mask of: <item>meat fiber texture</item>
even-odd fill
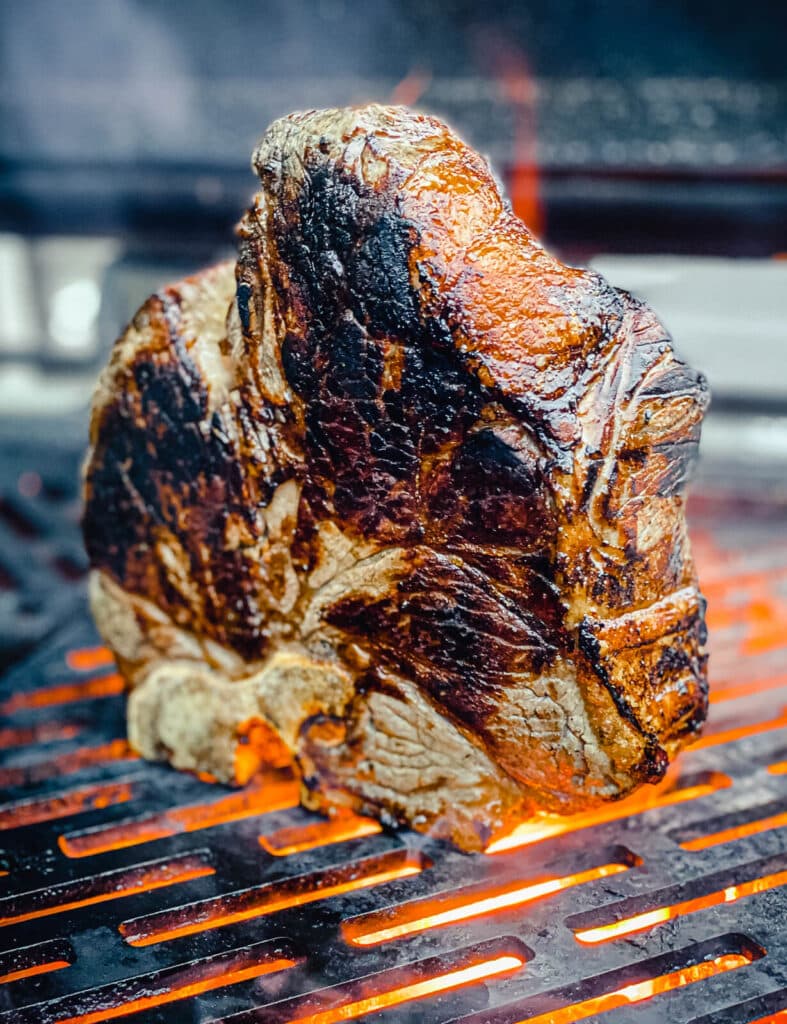
[[[509,207],[487,163],[442,123],[402,108],[375,106],[296,113],[273,123],[252,158],[261,186],[238,228],[239,256],[152,295],[117,342],[94,397],[85,483],[85,538],[91,562],[91,602],[96,621],[127,682],[130,743],[145,756],[242,785],[260,765],[292,763],[300,775],[304,805],[327,812],[347,808],[413,827],[474,851],[538,811],[571,814],[662,778],[671,757],[697,734],[707,709],[704,613],[686,532],[684,492],[708,398],[705,380],[676,356],[669,336],[650,308],[593,272],[567,266],[545,251]]]

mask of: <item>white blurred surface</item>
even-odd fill
[[[612,283],[648,301],[672,334],[678,352],[706,375],[716,396],[748,399],[787,400],[787,260],[759,260],[661,256],[622,256],[604,255],[593,260],[592,265]]]

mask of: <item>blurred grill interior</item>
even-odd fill
[[[706,8],[673,2],[478,5],[386,0],[358,15],[350,3],[207,4],[135,0],[54,5],[34,0],[0,12],[0,1023],[83,1024],[119,1019],[149,1024],[214,1021],[329,1024],[347,1020],[479,1024],[660,1021],[735,1024],[787,1020],[787,377],[787,81],[783,61],[787,8],[762,2]],[[289,110],[370,100],[408,103],[443,117],[492,160],[518,212],[551,247],[651,301],[692,363],[705,370],[715,391],[689,514],[710,630],[712,704],[706,732],[660,785],[596,812],[523,825],[484,856],[469,858],[427,839],[351,816],[325,821],[297,807],[297,786],[287,771],[272,772],[239,792],[138,760],[125,742],[122,686],[87,614],[78,486],[90,389],[114,337],[151,290],[232,251],[232,228],[254,190],[248,155],[269,122]]]

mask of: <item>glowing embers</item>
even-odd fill
[[[113,673],[76,682],[29,691],[16,692],[0,706],[0,713],[6,714],[25,709],[39,708],[119,695],[123,692],[125,685],[123,678],[119,674]]]
[[[113,762],[136,759],[137,755],[133,753],[126,739],[118,738],[95,747],[84,747],[49,759],[18,767],[0,769],[0,786],[25,786],[79,771],[87,767]]]
[[[259,719],[251,719],[242,724],[238,729],[238,742],[236,746],[234,760],[234,777],[238,784],[245,785],[258,773],[267,769],[285,768],[291,766],[293,762],[292,753],[274,729],[268,724]]]
[[[335,1022],[351,1020],[375,1012],[488,979],[507,976],[521,968],[524,962],[519,956],[503,955],[486,961],[384,992],[338,1007],[301,1017],[294,1018],[292,1024],[335,1024]]]
[[[202,850],[195,853],[147,863],[130,868],[125,868],[0,899],[0,928],[104,902],[114,900],[212,875],[214,871],[208,851]]]
[[[69,967],[74,961],[74,950],[66,940],[50,940],[35,945],[17,949],[5,954],[0,954],[0,984],[6,984]]]
[[[571,1024],[612,1010],[644,1001],[653,997],[747,965],[755,958],[745,953],[730,953],[649,979],[625,985],[618,989],[554,1011],[522,1019],[518,1024]]]
[[[332,818],[298,826],[285,827],[260,837],[258,842],[267,852],[275,856],[286,856],[316,848],[376,834],[381,831],[381,825],[376,820],[356,815],[346,811],[340,811]]]
[[[297,781],[289,771],[262,776],[245,789],[208,803],[172,808],[156,814],[97,828],[61,835],[58,840],[61,851],[68,857],[77,858],[128,847],[185,832],[195,831],[273,811],[286,809],[298,805],[299,792]]]
[[[724,681],[712,681],[709,696],[709,703],[713,705],[741,698],[754,696],[761,693],[783,688],[787,689],[787,673],[756,679],[743,683],[728,683]]]
[[[0,985],[22,980],[42,974],[49,973],[71,966],[70,961],[58,960],[38,964],[32,967],[19,970],[0,975]]]
[[[748,965],[765,956],[765,950],[744,935],[733,933],[704,941],[696,945],[650,958],[600,974],[579,983],[573,983],[499,1007],[495,1011],[486,1010],[461,1017],[462,1024],[573,1024],[615,1009],[622,1008],[683,987]],[[673,1019],[667,1010],[663,1020]]]
[[[783,706],[775,715],[738,725],[726,727],[711,720],[702,737],[693,743],[690,749],[697,750],[724,744],[787,726],[787,706]]]
[[[39,1024],[43,1019],[61,1024],[95,1024],[193,997],[201,994],[255,979],[296,966],[299,961],[285,942],[274,941],[259,943],[214,956],[167,968],[154,973],[136,977],[19,1010],[14,1015],[15,1024]],[[186,1017],[192,1020],[192,1011],[185,1010]]]
[[[387,853],[311,874],[294,877],[206,900],[122,923],[118,928],[128,944],[135,946],[148,946],[183,936],[234,924],[280,911],[418,874],[428,865],[420,855],[414,855],[406,850],[395,850]]]
[[[36,744],[70,740],[77,736],[83,728],[80,724],[72,723],[58,723],[44,722],[25,727],[11,728],[0,728],[0,749],[29,746]]]
[[[110,783],[88,786],[44,798],[15,802],[0,806],[0,830],[6,830],[57,819],[92,810],[104,808],[127,802],[134,797],[133,783],[126,781]]]
[[[678,829],[670,833],[670,838],[679,843],[683,849],[696,852],[744,838],[787,826],[787,813],[784,809],[784,800],[776,800],[740,812],[736,812]]]
[[[95,646],[68,651],[65,657],[68,667],[74,671],[80,672],[91,671],[101,668],[110,666],[114,664],[114,657],[111,651],[105,646]]]
[[[345,922],[342,929],[346,941],[355,946],[368,946],[380,944],[420,932],[519,907],[572,887],[620,873],[640,862],[634,855],[621,847],[609,852],[613,860],[577,873],[555,877],[545,877],[515,880],[502,885],[491,886],[485,883],[444,893],[438,896],[411,902],[360,916]]]
[[[321,990],[274,1005],[239,1013],[231,1018],[234,1024],[330,1024],[364,1018],[369,1015],[451,991],[457,993],[450,1009],[455,1013],[463,1004],[459,989],[467,993],[465,1006],[478,1005],[479,998],[474,995],[473,986],[478,983],[502,979],[518,972],[534,953],[515,938],[503,937],[444,955],[423,960],[369,975],[347,984]],[[413,1010],[412,1020],[419,1019]]]
[[[653,809],[692,800],[715,793],[732,785],[729,777],[719,772],[705,772],[675,779],[673,771],[656,786],[645,786],[624,800],[603,805],[593,810],[570,816],[542,815],[536,819],[519,825],[508,835],[493,842],[486,850],[486,854],[494,854],[550,839],[556,836],[631,816]]]
[[[566,923],[574,932],[576,940],[585,945],[594,945],[647,930],[667,921],[699,911],[737,901],[787,884],[787,870],[771,870],[784,865],[784,857],[754,862],[729,871],[714,874],[687,884],[651,894],[647,897],[633,897],[617,902],[613,906],[592,911],[569,918]],[[663,904],[652,909],[640,909],[660,900]],[[615,915],[615,921],[604,920],[610,913]],[[700,886],[707,891],[694,896]]]

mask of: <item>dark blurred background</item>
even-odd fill
[[[787,4],[777,1],[690,3],[674,0],[488,3],[385,0],[364,4],[340,0],[227,0],[213,3],[143,0],[2,0],[0,15],[0,359],[34,358],[65,367],[90,364],[161,276],[194,268],[231,247],[233,226],[255,187],[248,156],[271,119],[295,109],[377,100],[409,103],[444,117],[492,160],[508,188],[516,210],[552,247],[581,262],[603,253],[771,258],[787,249]]]
[[[234,226],[255,187],[248,156],[271,119],[296,109],[376,100],[406,103],[442,116],[491,159],[522,218],[567,261],[592,262],[614,282],[651,300],[688,358],[707,372],[716,397],[704,438],[705,476],[724,482],[733,463],[768,481],[772,492],[787,478],[787,6],[782,0],[691,2],[684,0],[522,0],[518,3],[315,0],[192,2],[141,0],[0,0],[0,647],[41,634],[41,600],[19,598],[19,580],[40,573],[25,592],[45,595],[48,609],[56,580],[78,578],[83,572],[75,485],[92,383],[112,341],[144,298],[157,286],[231,252]]]

